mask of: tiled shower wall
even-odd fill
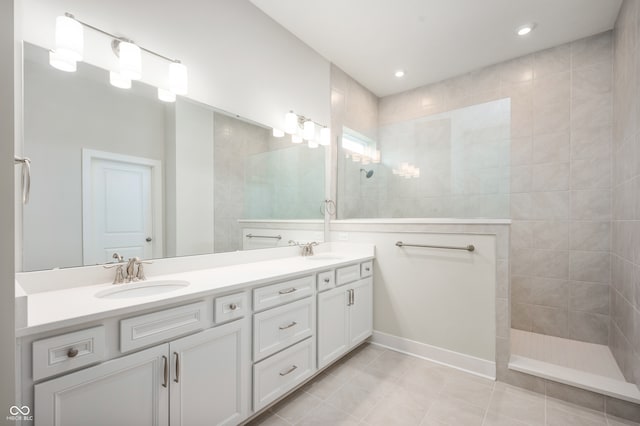
[[[511,98],[511,216],[512,220],[511,249],[512,327],[601,344],[608,344],[609,316],[611,185],[612,62],[612,34],[609,32],[495,65],[435,84],[379,99],[379,122],[382,126],[507,97]]]
[[[610,288],[611,311],[610,336],[610,347],[626,379],[640,386],[640,130],[638,119],[640,113],[638,99],[640,92],[640,15],[640,0],[626,0],[623,4],[614,32],[615,53],[614,58],[614,101],[613,154],[613,211],[612,284]]]

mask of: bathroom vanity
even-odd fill
[[[27,295],[29,316],[26,327],[18,331],[19,364],[23,404],[31,406],[35,425],[91,424],[96,425],[135,424],[165,425],[198,424],[237,425],[272,405],[367,339],[372,334],[373,247],[363,245],[356,250],[329,251],[306,257],[292,256],[293,248],[284,249],[272,259],[153,276],[146,281],[121,285],[103,284],[66,288]],[[27,273],[21,278],[34,280]]]

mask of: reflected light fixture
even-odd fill
[[[279,129],[275,128],[273,128],[272,133],[273,137],[279,138],[284,137],[285,133],[285,132]]]
[[[75,72],[77,69],[77,62],[55,51],[49,51],[49,61],[50,65],[59,70],[67,72]]]
[[[169,90],[161,88],[158,88],[158,99],[164,102],[175,102],[176,100],[176,94]]]
[[[293,143],[297,144],[302,143],[303,139],[302,136],[297,133],[292,135],[292,143]]]
[[[173,61],[169,66],[169,84],[170,90],[174,93],[178,95],[186,95],[188,91],[188,77],[187,70],[186,66],[179,61]]]
[[[516,31],[518,36],[524,36],[532,32],[535,27],[535,24],[527,24],[519,27]]]
[[[110,84],[118,88],[127,89],[131,88],[132,82],[131,84],[131,80],[127,78],[122,76],[119,72],[114,71],[110,71]]]
[[[308,140],[308,147],[314,149],[319,147],[319,143],[317,141],[313,140]]]

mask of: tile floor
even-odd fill
[[[609,416],[535,393],[476,376],[369,344],[365,344],[249,424],[265,426],[314,425],[333,426],[368,425],[372,426],[411,425],[435,426],[448,425],[509,426],[532,425],[567,426],[617,426],[638,424]]]

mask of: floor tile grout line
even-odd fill
[[[489,399],[489,403],[487,404],[481,425],[482,426],[484,426],[485,425],[489,410],[491,406],[491,402],[492,403],[495,390],[495,382],[494,382],[492,387],[491,394]]]

